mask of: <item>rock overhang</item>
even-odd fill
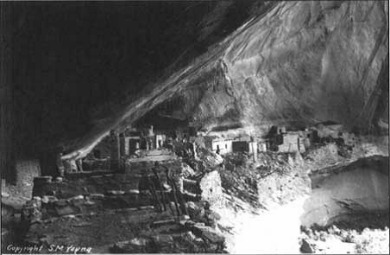
[[[52,92],[64,92],[57,102],[47,89],[47,103],[41,102],[41,108],[48,113],[42,119],[40,131],[48,133],[36,139],[44,146],[55,146],[62,142],[71,151],[88,148],[110,129],[123,127],[134,122],[168,101],[180,99],[183,104],[177,106],[175,114],[182,119],[208,129],[233,126],[254,126],[297,123],[301,125],[309,125],[320,121],[331,120],[346,124],[355,123],[361,116],[365,118],[361,123],[370,123],[373,114],[361,114],[375,107],[379,98],[372,99],[377,88],[386,81],[381,80],[381,68],[388,60],[388,34],[383,32],[387,27],[388,14],[385,2],[339,2],[335,3],[301,2],[274,2],[250,1],[244,4],[231,1],[220,3],[189,3],[172,9],[170,15],[161,16],[161,20],[166,19],[164,30],[154,30],[158,39],[165,36],[171,40],[167,43],[157,40],[150,44],[139,46],[145,57],[135,58],[133,62],[142,64],[124,67],[113,56],[113,67],[130,68],[131,74],[123,75],[109,71],[102,80],[114,76],[123,82],[110,81],[118,86],[109,86],[100,80],[96,91],[113,90],[107,98],[95,96],[93,92],[87,94],[81,86],[77,94],[67,93],[73,89],[58,90],[54,88]],[[77,109],[80,114],[61,115],[61,111],[49,111],[47,105],[57,106],[65,102],[64,98],[72,98],[68,106],[77,108],[79,101],[89,100],[91,104]],[[140,20],[147,19],[149,10],[157,16],[167,8],[160,3],[160,7],[156,8],[141,4],[131,9]],[[160,68],[143,68],[143,63],[158,61],[156,49],[163,51],[165,46],[173,50],[172,60],[167,56]],[[190,14],[183,24],[195,30],[189,33],[184,26],[168,23],[176,12]],[[103,11],[97,7],[96,16],[108,13],[114,17],[115,11]],[[201,8],[206,10],[203,15],[198,14]],[[138,73],[142,78],[132,79]],[[151,53],[146,54],[147,49],[155,50]],[[133,11],[142,10],[138,16]],[[122,43],[130,42],[125,37]],[[179,35],[186,39],[178,40]],[[100,97],[101,104],[96,103]],[[89,82],[89,77],[83,77]]]

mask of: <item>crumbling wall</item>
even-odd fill
[[[212,151],[216,153],[219,147],[219,154],[226,154],[232,152],[232,141],[227,141],[221,140],[219,141],[213,141],[212,144]]]
[[[299,151],[298,141],[299,137],[298,134],[284,134],[283,137],[283,144],[279,145],[278,147],[278,151],[281,152],[295,152]]]
[[[201,194],[202,199],[209,202],[211,206],[215,205],[219,205],[221,201],[223,195],[222,188],[221,178],[218,172],[219,171],[214,170],[214,171],[208,173],[204,175],[204,176],[200,182]]]
[[[40,176],[41,172],[39,162],[38,160],[20,160],[16,162],[17,180],[17,187],[20,192],[24,197],[31,198],[32,196],[33,185],[33,181],[35,177]]]
[[[336,144],[334,143],[330,143],[325,145],[318,148],[314,148],[309,151],[305,158],[306,163],[310,169],[311,171],[315,171],[324,167],[326,167],[337,163],[338,162],[342,161],[342,159],[338,154],[338,148]]]
[[[40,165],[38,160],[18,160],[15,165],[16,177],[16,181],[15,185],[2,183],[2,192],[4,192],[6,196],[20,196],[26,198],[31,198],[33,189],[33,181],[35,177],[40,176],[41,172]]]

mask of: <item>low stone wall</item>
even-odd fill
[[[102,175],[98,175],[75,179],[67,179],[59,181],[53,180],[55,181],[39,182],[39,178],[37,178],[34,185],[33,196],[37,196],[41,197],[46,196],[54,196],[60,199],[64,198],[65,199],[73,197],[79,195],[85,195],[97,193],[106,194],[110,191],[114,190],[121,191],[124,193],[128,193],[132,190],[138,190],[140,176],[134,176],[123,174],[106,174]]]

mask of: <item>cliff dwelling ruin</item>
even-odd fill
[[[389,6],[388,1],[291,1],[228,0],[224,1],[50,1],[37,2],[0,1],[1,34],[0,137],[2,236],[2,254],[220,253],[244,254],[359,253],[389,254],[389,136]]]

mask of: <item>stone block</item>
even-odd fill
[[[225,237],[218,233],[214,230],[210,228],[208,229],[206,231],[206,229],[202,231],[202,237],[206,239],[212,243],[218,244],[219,243],[223,243],[225,241]]]
[[[56,206],[55,209],[57,213],[58,216],[62,216],[74,214],[79,212],[74,208],[70,206]]]
[[[173,246],[174,240],[172,236],[170,235],[155,235],[157,236],[152,236],[152,240],[155,244],[156,245],[160,247],[163,246]]]
[[[150,249],[150,243],[151,243],[150,239],[143,238],[139,237],[141,238],[134,238],[128,241],[116,242],[112,248],[112,252],[121,253],[146,253],[151,250]]]
[[[169,218],[171,219],[160,220],[152,222],[151,226],[153,227],[157,227],[163,225],[171,224],[175,224],[176,222],[177,221],[173,218]]]
[[[188,240],[190,241],[194,241],[197,237],[190,231],[186,231],[188,232],[183,233],[183,237]]]
[[[186,207],[187,205],[187,210],[191,219],[197,219],[203,217],[204,217],[205,211],[203,208],[195,204],[194,202],[190,201],[191,202],[187,202]]]
[[[70,200],[68,201],[76,200],[80,200],[84,199],[84,196],[82,195],[77,195],[68,199]]]
[[[105,195],[100,193],[92,193],[94,194],[89,194],[89,197],[92,199],[104,199],[105,197]]]
[[[41,172],[40,165],[38,160],[19,160],[16,162],[15,169],[17,177],[17,181],[16,185],[19,192],[25,197],[30,198],[32,197],[34,180],[36,177],[40,176]]]
[[[138,195],[140,193],[138,189],[130,189],[126,192],[129,194],[134,195]]]
[[[112,195],[116,196],[117,195],[121,195],[125,194],[125,192],[121,190],[108,190],[107,193],[108,195]]]
[[[206,213],[207,216],[210,220],[217,221],[221,219],[221,217],[217,212],[213,211],[210,211]]]
[[[190,220],[190,217],[187,215],[182,215],[178,217],[178,219],[179,221],[184,220]]]
[[[62,207],[67,205],[68,203],[68,201],[63,199],[61,199],[56,201],[53,203],[57,206]]]
[[[4,191],[1,192],[1,196],[2,198],[6,198],[10,197],[9,193],[8,193]]]
[[[142,206],[138,208],[141,210],[153,210],[156,208],[154,206],[150,205],[146,206]]]
[[[196,236],[206,239],[212,243],[217,243],[215,244],[222,243],[225,241],[225,237],[212,228],[208,226],[206,226],[202,223],[197,223],[193,226],[193,230],[192,230]]]
[[[57,201],[58,199],[54,196],[43,196],[41,200],[43,204],[44,203],[45,204],[49,203],[53,203]]]

